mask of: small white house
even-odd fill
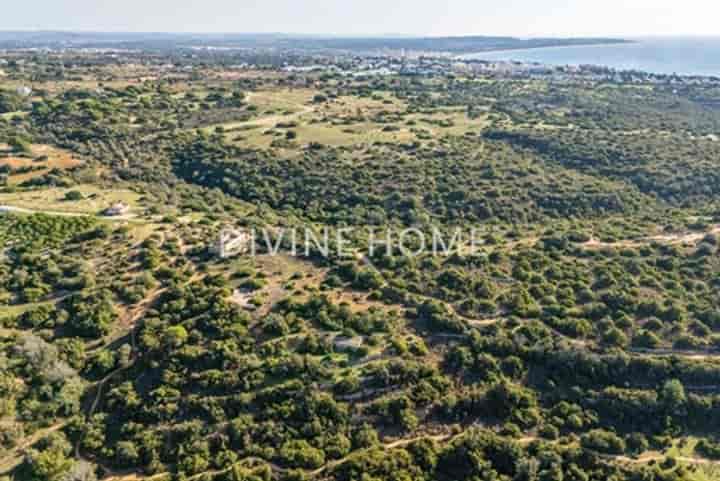
[[[32,93],[32,88],[31,88],[27,86],[21,86],[16,89],[17,94],[24,97],[29,97]]]
[[[127,214],[129,212],[130,208],[128,205],[122,202],[117,202],[119,203],[114,204],[105,210],[104,213],[105,216],[119,216]]]

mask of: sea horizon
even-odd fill
[[[574,65],[595,65],[627,71],[631,70],[664,75],[703,76],[720,77],[720,36],[645,36],[643,37],[626,37],[627,43],[610,43],[575,46],[559,46],[485,52],[462,55],[461,58],[494,61],[510,61],[531,62],[555,66]]]

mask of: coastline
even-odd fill
[[[464,54],[457,55],[456,58],[460,60],[483,60],[477,57],[477,56],[489,53],[495,54],[537,51],[540,50],[554,50],[576,48],[585,48],[602,47],[628,45],[626,46],[641,44],[642,40],[626,40],[622,41],[595,43],[568,45],[562,45],[515,48],[505,48],[498,50],[487,50]]]
[[[580,46],[560,46],[475,52],[456,57],[460,61],[513,62],[551,66],[576,66],[589,65],[609,68],[619,72],[639,72],[655,75],[672,75],[685,77],[711,78],[716,79],[720,77],[720,37],[699,37],[695,38],[677,37],[661,37],[655,38],[637,37],[622,43],[588,44]]]

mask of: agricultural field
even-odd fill
[[[720,177],[720,111],[706,106],[719,93],[706,87],[500,78],[481,74],[344,76],[332,70],[287,71],[283,59],[261,57],[263,68],[241,68],[233,53],[127,53],[124,62],[96,53],[14,54],[0,82],[0,481],[184,480],[189,481],[431,481],[479,480],[518,481],[707,481],[720,477]],[[452,252],[429,252],[417,236],[440,234],[448,241],[457,230],[467,234]],[[233,255],[220,255],[227,231],[258,233]],[[315,237],[294,250],[291,233],[311,230]],[[408,249],[391,248],[405,238]]]
[[[70,170],[78,167],[84,163],[69,152],[46,145],[23,145],[12,147],[7,144],[0,144],[0,167],[8,185],[15,185],[30,181],[35,178],[40,177],[53,170]]]

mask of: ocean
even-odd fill
[[[720,77],[720,37],[697,37],[693,38],[678,37],[674,38],[654,38],[632,39],[635,43],[608,45],[545,48],[522,50],[488,52],[466,55],[465,58],[488,60],[511,60],[529,62],[537,62],[549,65],[576,65],[587,64],[600,65],[622,70],[634,70],[662,74],[697,75]]]

